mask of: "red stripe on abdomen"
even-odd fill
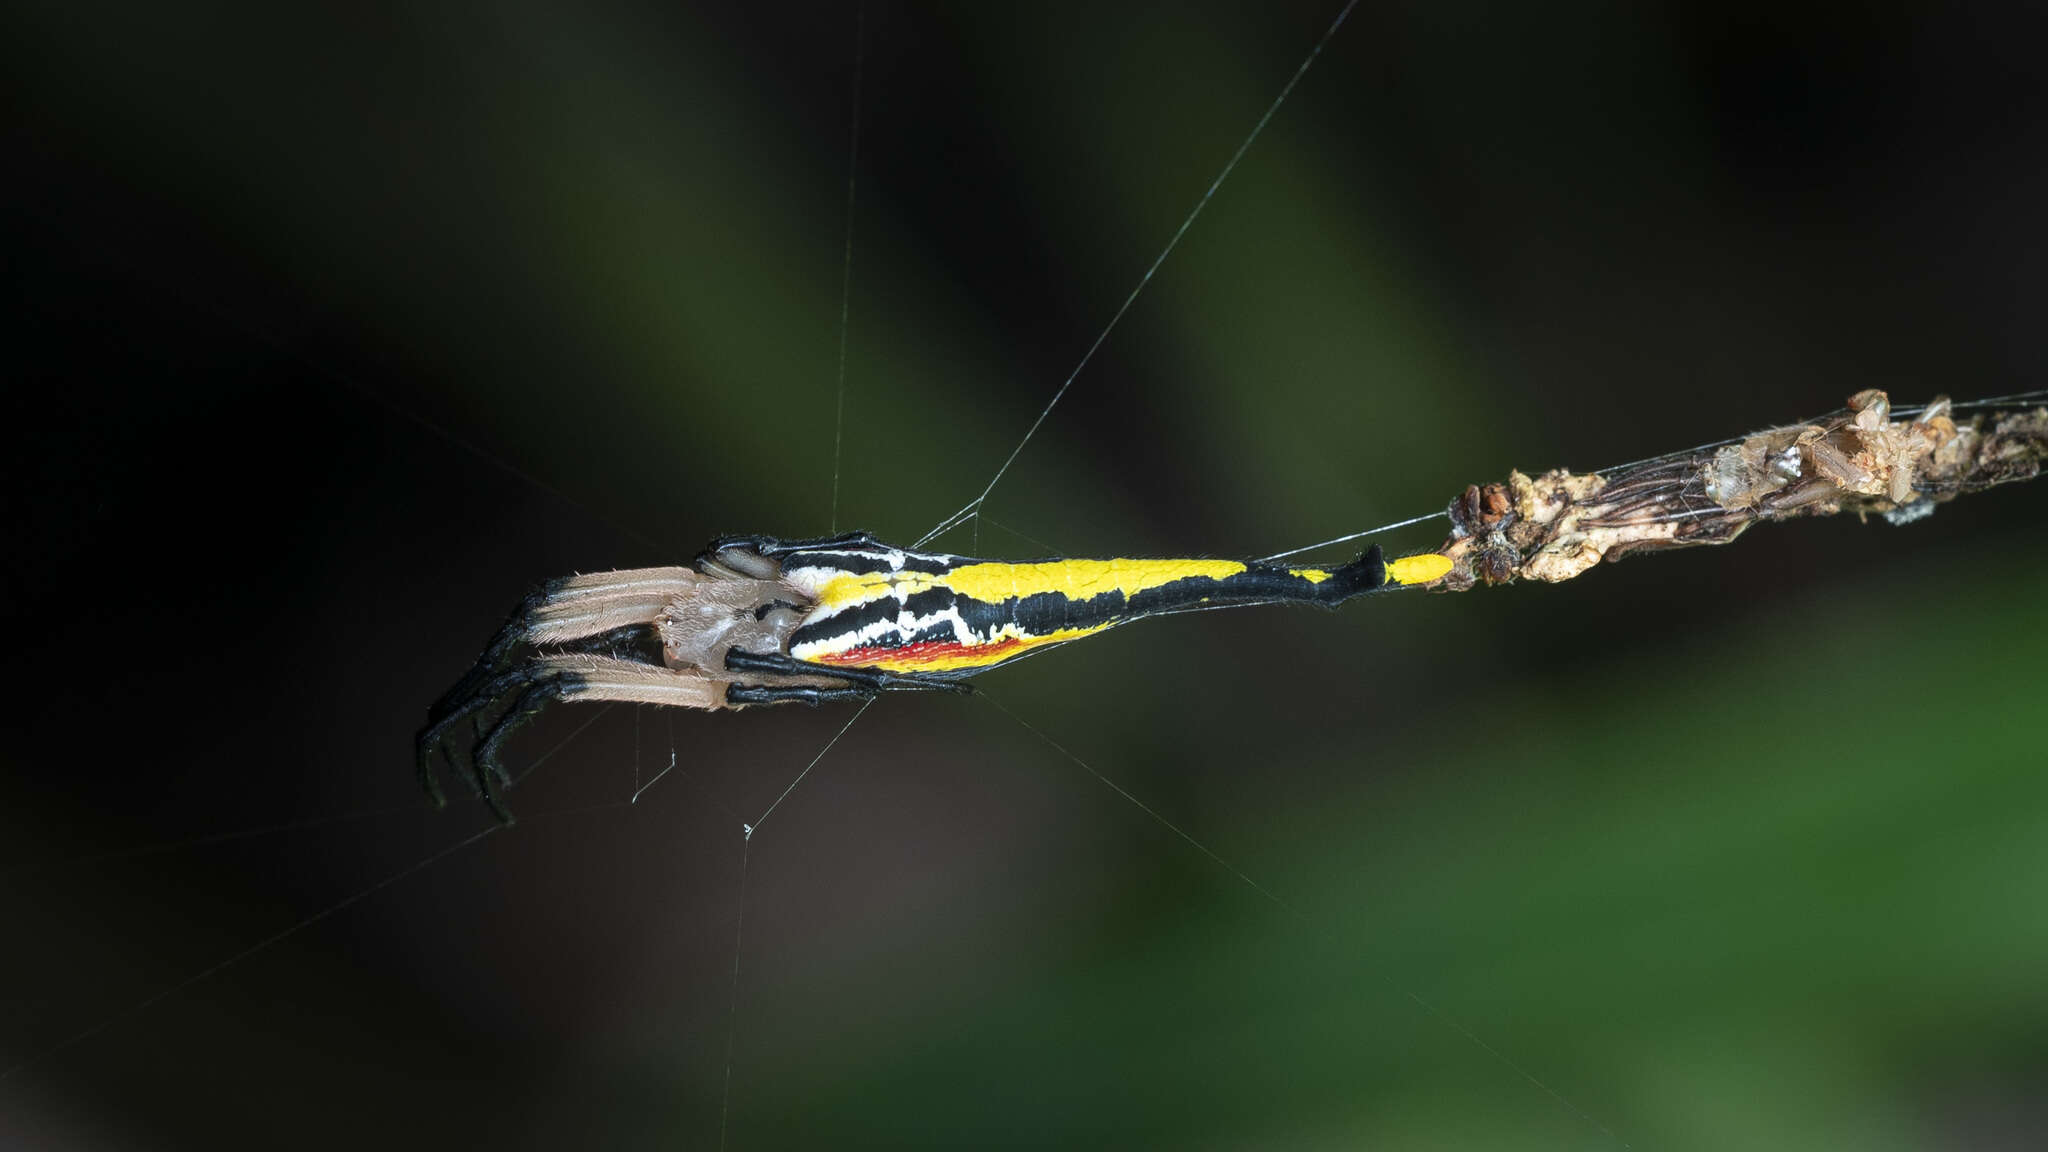
[[[835,666],[864,667],[885,664],[902,667],[979,665],[996,661],[1026,644],[1022,638],[1007,637],[990,643],[971,645],[953,641],[916,643],[898,646],[872,645],[819,656],[810,662]]]

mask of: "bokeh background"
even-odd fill
[[[712,534],[860,527],[911,540],[979,490],[1324,28],[1338,6],[343,5],[203,5],[9,6],[6,625],[15,666],[0,792],[5,948],[0,1143],[61,1148],[464,1146],[1054,1146],[1563,1148],[2023,1148],[2048,1125],[2046,490],[2024,485],[1962,501],[1907,529],[1833,521],[1756,530],[1733,548],[1634,560],[1571,584],[1153,621],[984,677],[988,700],[900,697],[875,705],[759,830],[742,865],[741,822],[755,819],[845,720],[845,711],[555,714],[518,743],[520,825],[435,858],[490,822],[466,796],[432,813],[412,781],[411,732],[527,585],[563,572],[685,561]],[[2038,21],[1906,7],[1366,4],[1355,13],[1000,486],[962,552],[1264,554],[1427,511],[1509,468],[1596,467],[1830,409],[1856,389],[1979,397],[2039,386],[2047,189]],[[1064,747],[1279,898],[1272,901],[1099,783]],[[837,389],[849,172],[854,180],[842,424]]]

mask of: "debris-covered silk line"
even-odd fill
[[[1731,542],[1754,523],[1840,513],[1879,514],[1894,524],[1911,522],[1959,495],[2038,476],[2048,452],[2048,409],[2039,393],[2007,404],[1985,403],[1966,417],[1946,397],[1935,400],[1909,418],[1893,419],[1888,396],[1875,388],[1852,396],[1847,409],[1815,421],[1772,428],[1740,439],[1591,474],[1554,470],[1533,478],[1515,470],[1506,481],[1469,487],[1449,508],[1454,530],[1438,550],[1452,565],[1430,588],[1448,592],[1523,579],[1557,582],[1573,578],[1604,562],[1643,552]]]

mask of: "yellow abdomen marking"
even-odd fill
[[[1386,565],[1388,583],[1411,585],[1427,583],[1440,578],[1451,570],[1453,563],[1448,557],[1433,553],[1406,557],[1390,561]]]
[[[934,576],[924,573],[896,573],[885,572],[841,575],[833,577],[817,593],[818,608],[833,611],[868,602],[893,593],[898,586],[916,581],[912,591],[930,587]]]
[[[999,603],[1010,598],[1050,592],[1083,601],[1111,591],[1121,592],[1125,597],[1193,576],[1221,580],[1246,571],[1244,563],[1218,560],[1160,560],[1110,559],[1106,560],[1057,560],[1038,563],[1009,563],[991,562],[963,565],[938,578],[947,588],[986,603]]]

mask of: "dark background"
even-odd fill
[[[858,105],[853,7],[350,6],[329,12],[205,5],[9,8],[6,631],[15,652],[0,831],[7,937],[0,1141],[47,1147],[715,1145],[729,1071],[731,1147],[978,1143],[1302,1147],[2018,1147],[2048,1124],[2048,951],[2042,489],[2025,485],[1964,500],[1907,529],[1834,521],[1758,529],[1733,548],[1635,560],[1566,585],[1155,621],[984,677],[992,700],[899,698],[877,704],[762,827],[747,852],[738,1013],[728,1011],[744,822],[757,819],[848,713],[603,714],[513,793],[521,824],[406,871],[490,824],[466,795],[432,813],[412,781],[411,731],[528,584],[564,572],[684,561],[717,532],[817,533],[831,528],[849,125],[861,123],[836,523],[909,541],[979,490],[1328,22],[1336,6],[864,8]],[[2047,190],[2039,25],[1904,7],[1366,5],[1354,14],[990,500],[990,520],[943,543],[989,554],[1266,553],[1423,512],[1510,468],[1597,467],[1827,410],[1866,386],[1907,401],[2038,388]],[[1002,712],[1025,719],[1284,901],[1268,901]],[[565,709],[515,747],[528,768],[590,716]]]

